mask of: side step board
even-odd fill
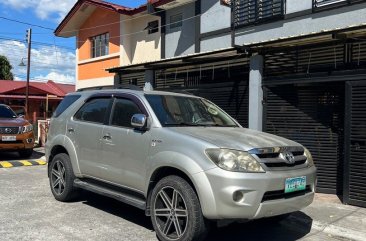
[[[128,194],[121,192],[116,191],[103,186],[97,184],[84,181],[79,179],[75,179],[74,182],[74,186],[83,189],[99,194],[105,196],[115,199],[143,210],[147,209],[146,208],[146,202],[140,198],[134,196],[130,194]]]

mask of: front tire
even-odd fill
[[[52,193],[56,200],[64,202],[72,200],[76,196],[77,192],[76,188],[73,185],[75,178],[72,168],[69,156],[64,153],[60,153],[55,156],[52,160],[50,164],[49,173],[49,177],[50,185]]]
[[[198,198],[195,192],[189,183],[181,177],[175,176],[169,176],[160,180],[153,189],[151,200],[151,206],[152,210],[151,218],[154,229],[159,239],[163,241],[201,240],[206,236],[208,229],[208,224],[203,216]]]

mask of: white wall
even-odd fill
[[[132,17],[128,16],[121,15],[121,30],[120,28],[121,36],[121,61],[120,65],[122,66],[150,61],[160,60],[161,56],[161,37],[160,28],[158,32],[149,35],[147,30],[143,30],[147,27],[147,23],[158,19],[160,27],[160,17],[155,16],[151,15],[146,15],[146,13],[142,13],[142,15],[137,15]]]

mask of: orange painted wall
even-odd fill
[[[109,33],[110,40],[109,41],[109,54],[119,53],[120,49],[120,14],[100,8],[97,8],[84,23],[80,28],[78,35],[78,55],[79,61],[92,59],[91,56],[91,43],[90,38],[94,36],[106,33]],[[115,57],[106,59],[82,64],[78,64],[78,80],[81,80],[114,76],[114,73],[113,75],[104,70],[111,67],[120,66],[119,56]]]
[[[91,58],[91,43],[90,38],[97,35],[103,34],[108,32],[110,37],[109,50],[109,54],[117,53],[120,49],[120,14],[107,10],[99,8],[96,8],[94,12],[91,15],[84,23],[81,27],[78,34],[78,44],[77,44],[79,52],[79,61],[89,59]]]
[[[84,64],[79,64],[78,67],[78,80],[82,80],[89,79],[106,77],[110,76],[114,76],[114,74],[112,73],[108,73],[105,69],[118,66],[120,65],[119,57],[115,57],[104,60],[102,60]]]

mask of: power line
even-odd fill
[[[151,16],[151,14],[146,13],[148,14],[143,14],[136,17],[129,18],[124,20],[107,24],[101,25],[96,26],[88,28],[76,29],[72,30],[64,31],[64,33],[73,32],[77,31],[84,30],[94,29],[99,27],[103,27],[115,24],[120,23],[127,21],[129,21],[147,16]],[[18,23],[43,29],[54,31],[55,29],[48,27],[40,25],[27,22],[0,16],[0,19],[2,19],[4,20]],[[198,0],[194,0],[187,2],[176,6],[176,7],[180,7],[197,1]],[[163,9],[155,12],[155,13],[159,13],[167,10]]]
[[[65,49],[76,50],[73,48],[61,45],[57,45],[49,43],[44,42],[32,41],[32,44],[44,46],[49,46],[53,47],[55,46]],[[4,40],[15,41],[21,43],[25,43],[26,41],[21,39],[11,38],[4,36],[0,36],[0,40]]]
[[[0,16],[0,19],[3,19],[9,21],[15,22],[26,25],[40,28],[50,30],[54,31],[53,30],[55,29],[39,25],[26,22],[14,19],[12,19]]]
[[[199,14],[194,16],[186,18],[176,22],[172,22],[164,25],[161,25],[160,28],[162,27],[166,27],[177,23],[183,22],[194,19],[201,16],[203,14]],[[120,34],[121,35],[109,37],[109,39],[120,38],[126,36],[130,36],[143,33],[148,30],[143,30],[130,33]],[[78,43],[82,43],[86,42],[81,40],[79,41],[75,41]],[[211,12],[213,13],[217,12],[216,10],[215,12]]]
[[[84,30],[88,30],[103,27],[112,25],[122,23],[127,21],[131,21],[136,19],[148,16],[151,16],[151,14],[147,13],[134,17],[130,18],[116,22],[109,23],[86,28],[76,29],[65,31],[62,32],[65,33],[70,33],[79,31]],[[174,7],[179,7],[190,4],[197,1],[198,0],[194,0],[181,4],[180,4]],[[168,10],[163,9],[155,12],[155,14],[158,13],[163,12]]]

